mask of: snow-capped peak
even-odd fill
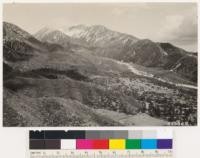
[[[53,31],[54,31],[56,30],[50,27],[45,26],[45,27],[41,29],[37,32],[36,32],[34,36],[38,39],[41,39],[46,35]]]
[[[118,42],[122,43],[126,43],[126,41],[133,42],[137,41],[138,40],[136,37],[122,33],[116,32],[118,31],[113,31],[109,29],[102,25],[93,25],[89,26],[83,25],[75,25],[77,26],[73,26],[67,29],[63,29],[62,31],[69,36],[73,37],[74,38],[84,39],[86,41],[94,45],[101,46],[103,46],[113,44],[117,44]]]

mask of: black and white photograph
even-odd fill
[[[198,37],[197,3],[177,3],[173,2],[167,3],[138,3],[7,3],[3,4],[3,98],[3,127],[43,127],[100,126],[197,126],[197,92],[198,52],[197,45]]]

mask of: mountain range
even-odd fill
[[[162,68],[168,70],[175,71],[179,74],[185,77],[194,82],[197,82],[197,56],[193,52],[188,52],[169,43],[162,43],[154,42],[148,39],[140,39],[131,35],[113,31],[101,25],[86,26],[84,25],[79,25],[64,29],[54,30],[46,28],[47,31],[43,31],[45,28],[42,29],[35,34],[35,37],[39,40],[46,42],[50,42],[59,44],[63,46],[68,43],[71,43],[68,45],[84,45],[88,46],[86,51],[91,51],[92,54],[99,56],[107,57],[121,61],[127,62],[131,62],[136,64],[148,67],[157,67]],[[188,62],[182,63],[183,59]],[[192,66],[186,63],[193,63]],[[181,66],[176,66],[181,64]]]
[[[3,119],[4,126],[98,126],[131,125],[141,125],[138,119],[142,117],[142,122],[146,121],[146,125],[166,125],[167,120],[164,118],[147,114],[141,114],[141,108],[147,103],[154,103],[160,105],[164,98],[163,104],[179,104],[181,99],[181,104],[189,104],[195,107],[197,100],[196,89],[187,87],[195,87],[197,83],[197,55],[174,46],[168,43],[160,43],[154,42],[148,39],[140,39],[134,36],[114,31],[100,25],[89,26],[79,25],[71,27],[67,29],[57,29],[43,28],[33,35],[32,35],[14,24],[3,22],[3,81],[4,89],[3,93],[4,101],[3,108],[4,121]]]

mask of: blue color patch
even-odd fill
[[[142,139],[141,142],[141,149],[157,149],[157,139]]]

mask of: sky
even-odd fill
[[[131,4],[123,3],[92,3],[88,4],[74,3],[57,3],[51,4],[37,3],[31,4],[15,3],[13,4],[4,4],[3,9],[3,20],[17,25],[32,34],[44,27],[61,28],[82,24],[89,25],[103,25],[112,30],[130,34],[141,39],[150,39],[156,42],[169,42],[177,46],[185,49],[189,51],[197,52],[197,4],[195,3],[129,3]]]

